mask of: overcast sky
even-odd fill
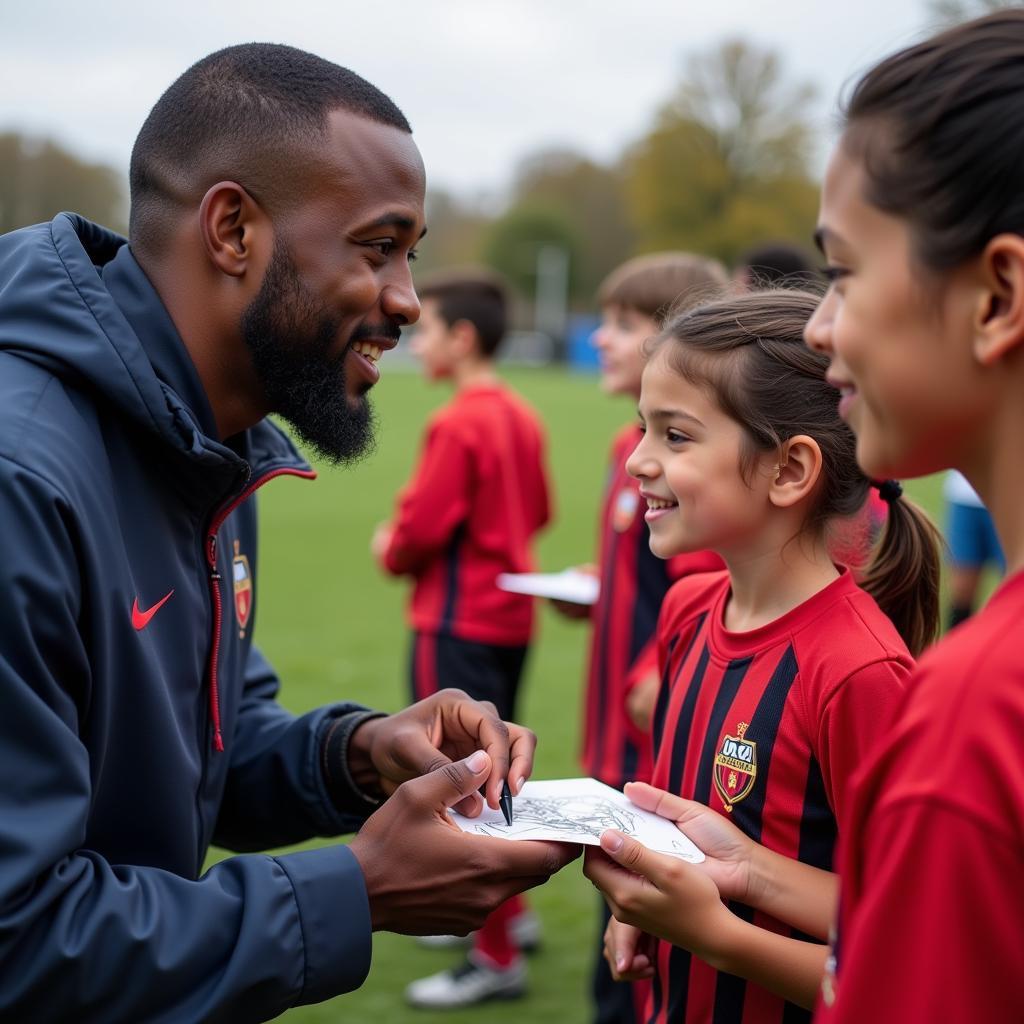
[[[91,3],[51,0],[0,0],[0,131],[13,128],[51,134],[80,154],[125,169],[135,133],[163,89],[194,60],[222,46],[254,40],[283,42],[305,48],[355,70],[388,93],[407,114],[425,158],[430,181],[466,194],[497,193],[507,184],[519,157],[542,146],[568,146],[607,160],[645,130],[658,103],[672,92],[687,54],[736,36],[779,50],[792,79],[815,84],[820,98],[811,112],[823,135],[818,160],[823,160],[839,90],[857,73],[882,55],[917,38],[928,25],[926,0],[861,0],[843,5],[812,0],[529,0],[366,0],[295,0],[228,2],[221,0],[97,0]]]

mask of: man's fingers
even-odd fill
[[[503,782],[508,778],[510,762],[510,742],[508,729],[492,702],[470,700],[463,691],[449,688],[441,691],[432,698],[439,706],[441,726],[441,744],[448,748],[469,741],[476,747],[487,752],[491,759],[491,767],[484,789],[485,800],[493,809],[498,807]]]
[[[452,762],[452,758],[440,749],[419,723],[413,724],[406,722],[403,727],[394,731],[385,754],[386,764],[382,770],[382,775],[391,776],[395,782],[401,782],[430,774]],[[465,752],[466,756],[480,749],[480,744],[474,744]]]
[[[429,773],[405,783],[399,788],[398,793],[404,793],[407,799],[411,798],[420,803],[430,803],[434,809],[442,811],[459,803],[476,792],[488,774],[491,762],[486,752],[479,750],[463,760],[450,762],[435,750],[435,759],[440,759],[444,762]]]
[[[521,791],[523,785],[532,773],[537,739],[536,735],[528,729],[513,725],[508,728],[511,740],[510,754],[511,758],[508,779],[510,788],[513,796],[518,796]]]
[[[496,713],[492,716],[482,717],[479,724],[479,736],[480,746],[491,756],[491,771],[485,787],[485,798],[492,808],[498,808],[503,784],[508,779],[511,761],[509,729]]]
[[[547,877],[556,873],[579,856],[583,848],[575,844],[544,841],[510,841],[498,840],[502,845],[501,851],[491,850],[496,860],[500,857],[501,869],[511,876],[539,876]],[[493,844],[495,840],[485,839],[486,843]]]
[[[464,816],[470,818],[475,818],[481,814],[485,806],[484,800],[478,792],[474,792],[466,797],[457,804],[453,805],[453,809]]]

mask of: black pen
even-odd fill
[[[512,796],[507,779],[503,780],[501,795],[499,799],[499,805],[508,826],[511,826],[513,821],[512,806]]]
[[[512,794],[507,779],[503,781],[501,793],[499,799],[499,807],[508,826],[511,826],[513,820],[512,809]],[[486,786],[480,786],[479,793],[486,799]]]

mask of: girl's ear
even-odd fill
[[[985,296],[975,320],[973,349],[975,358],[985,367],[989,367],[1024,342],[1024,238],[1015,234],[1003,233],[990,240],[981,257],[981,268],[985,285]]]
[[[792,507],[807,498],[813,491],[820,477],[823,461],[820,447],[814,439],[806,435],[797,435],[784,442],[780,449],[769,487],[768,497],[772,504],[779,508]]]

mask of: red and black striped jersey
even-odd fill
[[[382,562],[389,573],[413,575],[415,584],[409,610],[410,625],[418,631],[453,635],[463,640],[502,645],[523,645],[531,639],[534,599],[496,588],[498,574],[533,571],[532,538],[551,518],[551,506],[546,467],[544,430],[535,411],[509,388],[496,384],[463,389],[429,421],[418,466],[398,499],[391,540]]]
[[[728,632],[722,624],[731,586],[727,572],[681,580],[668,592],[658,626],[659,663],[663,676],[654,725],[656,760],[652,784],[726,813],[748,836],[773,850],[824,869],[831,869],[838,824],[846,821],[852,773],[894,720],[914,661],[891,622],[845,569],[834,582],[777,620],[747,633]],[[810,1013],[761,987],[713,968],[681,949],[659,941],[649,1020],[652,1024],[784,1024],[811,1019]],[[733,902],[733,912],[756,925],[793,936],[787,925]]]
[[[637,425],[624,427],[613,440],[600,521],[599,565],[601,581],[600,594],[592,615],[592,630],[585,700],[583,759],[585,773],[619,789],[628,781],[649,779],[652,766],[651,739],[631,722],[626,711],[626,697],[632,685],[657,670],[656,626],[662,601],[673,581],[685,575],[722,569],[721,559],[710,551],[681,555],[665,562],[650,551],[649,534],[637,481],[626,474],[625,463],[643,434]]]

